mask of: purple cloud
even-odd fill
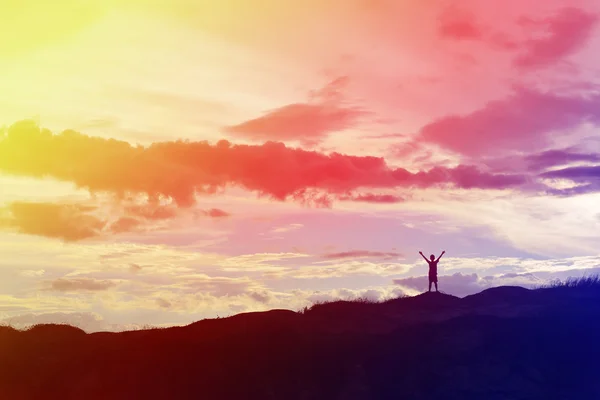
[[[435,144],[452,151],[470,156],[495,155],[504,150],[537,150],[549,144],[551,133],[575,127],[584,122],[598,123],[600,119],[600,95],[580,96],[564,96],[519,88],[507,99],[490,102],[482,108],[466,115],[455,115],[444,117],[426,125],[420,130],[420,139]]]
[[[529,169],[535,171],[539,171],[553,166],[564,165],[575,162],[600,162],[600,154],[590,153],[582,153],[578,152],[573,149],[554,149],[535,154],[531,154],[525,158],[528,163]]]
[[[561,189],[551,189],[547,190],[548,194],[560,196],[572,196],[595,192],[600,192],[600,165],[594,166],[584,166],[572,167],[550,171],[540,174],[540,177],[551,179],[567,179],[579,185],[571,188]]]

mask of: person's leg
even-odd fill
[[[431,292],[432,281],[430,279],[429,284],[429,292]]]
[[[437,281],[435,281],[435,284],[436,292],[439,292],[438,285]]]

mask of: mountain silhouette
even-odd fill
[[[13,399],[357,399],[600,399],[600,385],[598,360],[600,355],[600,285],[596,277],[567,284],[532,290],[516,287],[497,287],[463,298],[434,292],[375,303],[364,301],[339,301],[315,305],[299,312],[285,310],[245,313],[226,318],[202,320],[184,327],[87,334],[80,329],[64,325],[39,325],[24,331],[0,326],[0,399]]]

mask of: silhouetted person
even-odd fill
[[[438,287],[437,268],[438,262],[445,253],[444,250],[436,260],[434,254],[430,255],[430,259],[426,258],[420,250],[419,253],[425,260],[429,266],[429,292],[431,292],[431,287],[433,282],[435,285],[436,291],[439,292]]]

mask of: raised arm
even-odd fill
[[[440,260],[441,258],[445,253],[445,251],[443,251],[437,259],[436,262]]]
[[[429,262],[429,260],[425,257],[421,251],[419,251],[419,253],[425,260],[425,261]]]

